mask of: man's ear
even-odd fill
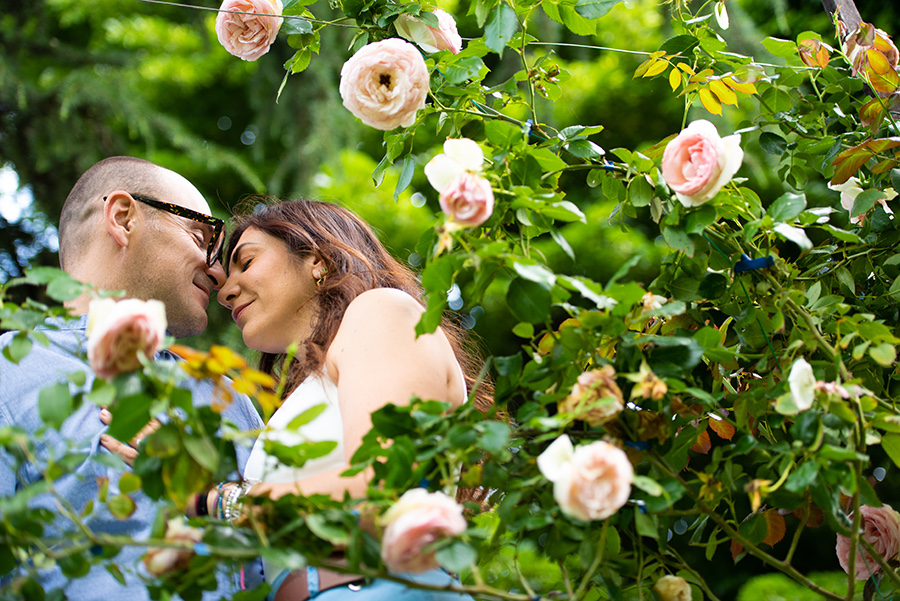
[[[133,198],[126,191],[116,190],[106,197],[103,210],[103,223],[107,232],[116,243],[123,248],[128,246],[138,218],[136,204]]]

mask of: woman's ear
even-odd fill
[[[311,272],[314,279],[319,280],[328,276],[328,271],[324,261],[321,257],[317,257],[313,256],[313,259],[310,264]]]
[[[121,247],[128,247],[137,219],[137,211],[134,199],[126,192],[118,190],[105,197],[103,212],[103,226],[112,239]]]

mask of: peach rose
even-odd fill
[[[339,89],[345,107],[365,124],[380,130],[390,130],[400,126],[407,127],[415,122],[417,111],[424,108],[429,86],[429,73],[422,55],[412,44],[397,38],[392,38],[364,46],[351,57],[342,67]]]
[[[659,595],[661,601],[691,601],[692,596],[690,586],[684,579],[673,575],[665,575],[660,578],[653,587]]]
[[[450,218],[453,223],[461,226],[472,227],[480,225],[490,217],[493,211],[494,198],[490,182],[483,177],[469,173],[463,173],[450,182],[441,193],[439,199],[441,208]]]
[[[860,509],[862,516],[862,530],[861,537],[871,544],[876,552],[887,561],[894,559],[900,552],[900,515],[889,506],[884,504],[879,508],[863,505]],[[863,546],[858,546],[854,569],[856,580],[865,580],[880,572],[881,568]],[[836,553],[841,566],[845,572],[850,573],[849,559],[850,545],[850,539],[841,535],[837,535]]]
[[[219,41],[229,53],[247,61],[254,61],[266,54],[277,35],[283,20],[281,16],[283,8],[281,0],[225,0],[221,6],[217,16],[215,29]]]
[[[623,395],[615,380],[615,369],[610,365],[606,365],[601,368],[582,373],[578,378],[569,395],[558,404],[558,411],[569,413],[593,427],[603,424],[613,419],[624,410],[624,400]]]
[[[193,555],[192,551],[184,549],[151,547],[142,559],[148,572],[153,575],[158,576],[174,570],[186,567]],[[175,542],[183,541],[190,542],[201,542],[203,533],[201,529],[186,526],[181,518],[168,519],[164,540]]]
[[[157,352],[162,349],[167,324],[164,303],[155,300],[143,301],[136,299],[126,299],[118,302],[107,298],[90,302],[86,332],[88,337],[87,352],[91,367],[100,378],[109,379],[119,374],[136,370],[141,367],[140,356],[152,359]]]
[[[462,46],[462,39],[458,32],[455,20],[451,15],[441,9],[437,9],[432,12],[438,19],[438,28],[430,27],[417,18],[402,13],[394,23],[396,30],[401,37],[415,43],[427,53],[432,53],[447,49],[454,54],[460,53]]]
[[[381,521],[386,527],[383,535],[381,556],[386,566],[393,572],[422,573],[439,567],[434,552],[427,553],[423,550],[439,539],[460,534],[466,530],[467,526],[462,507],[452,498],[441,492],[430,493],[424,489],[418,488],[405,492],[400,498],[382,517]]]
[[[743,152],[740,146],[740,135],[736,134],[721,138],[713,124],[705,120],[698,120],[693,122],[666,146],[662,162],[662,171],[664,179],[682,204],[687,207],[699,206],[714,197],[718,192],[734,175],[742,163]]]
[[[568,435],[561,435],[537,459],[537,465],[542,474],[554,484],[554,497],[564,515],[583,521],[602,520],[616,513],[628,500],[633,478],[633,468],[624,451],[609,443],[599,441],[574,449]]]

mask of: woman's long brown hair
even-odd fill
[[[285,368],[286,355],[262,353],[259,363],[260,370],[286,379],[285,396],[295,389],[306,377],[321,370],[327,350],[335,336],[348,306],[356,297],[368,290],[378,288],[392,288],[404,291],[425,307],[423,289],[415,274],[392,257],[385,249],[367,224],[349,210],[331,203],[308,200],[297,200],[278,202],[273,199],[250,199],[256,209],[251,213],[235,217],[235,229],[230,237],[224,257],[226,270],[230,267],[232,253],[243,232],[251,227],[281,240],[298,260],[313,255],[324,264],[328,274],[317,290],[318,306],[309,338],[301,344],[305,352]],[[472,390],[482,366],[479,355],[461,327],[444,317],[441,325],[464,372],[468,391]],[[492,405],[492,385],[486,377],[476,387],[473,399],[476,407],[486,413]]]

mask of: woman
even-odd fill
[[[460,364],[470,369],[472,362],[461,346],[459,332],[446,324],[434,333],[416,337],[414,329],[423,312],[420,285],[413,274],[388,255],[368,226],[344,208],[328,203],[309,201],[291,201],[265,207],[239,219],[225,254],[228,277],[218,294],[219,302],[230,310],[248,346],[262,352],[261,370],[286,377],[288,395],[253,448],[244,476],[249,481],[260,481],[251,487],[229,483],[198,500],[200,511],[214,513],[213,507],[222,507],[227,514],[244,492],[276,498],[286,494],[328,494],[337,499],[366,496],[368,472],[348,478],[339,478],[371,425],[370,414],[388,403],[404,404],[413,396],[446,401],[456,408],[467,399],[467,381]],[[310,461],[298,469],[285,466],[264,452],[265,439],[291,444],[300,439],[283,428],[303,410],[326,402],[328,408],[301,432],[310,440],[337,440],[338,446],[328,456]],[[320,590],[333,586],[330,596],[345,594],[347,582],[361,579],[326,571],[290,573],[267,564],[266,573],[275,601],[303,601]],[[390,597],[402,592],[408,601],[463,601],[468,596],[407,589],[396,583],[378,580],[366,586],[367,599]],[[453,580],[439,570],[416,576],[423,583],[446,586]],[[293,343],[299,343],[299,351],[289,365],[285,365],[286,352]],[[484,389],[475,401],[483,411],[490,405]]]

